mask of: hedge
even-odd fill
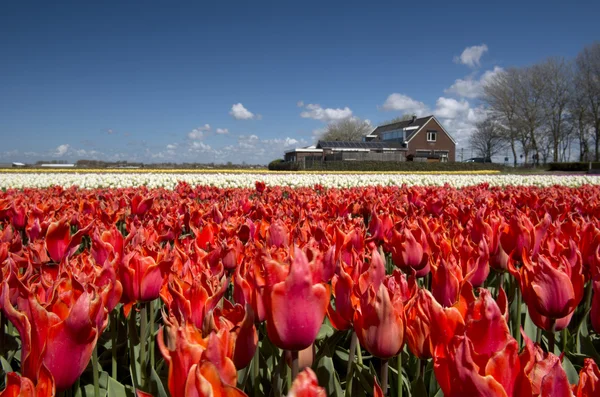
[[[322,163],[316,162],[305,170],[344,171],[407,171],[405,172],[418,171],[432,172],[441,171],[471,171],[494,170],[504,170],[503,165],[497,164],[492,164],[453,162],[442,163],[438,162],[434,163],[422,162],[396,162],[374,161],[331,161]]]
[[[588,171],[590,168],[589,162],[558,162],[554,163],[549,163],[549,171],[571,171],[569,172],[578,171]],[[591,169],[600,169],[600,162],[592,162]]]
[[[298,171],[299,169],[299,163],[291,162],[286,162],[282,159],[278,159],[271,161],[268,165],[268,169],[274,171]]]

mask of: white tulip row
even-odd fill
[[[115,188],[145,186],[152,188],[161,188],[173,189],[181,180],[193,186],[201,185],[228,188],[253,187],[256,181],[263,181],[268,186],[286,186],[293,187],[312,186],[319,184],[325,187],[345,188],[361,186],[378,185],[390,186],[397,185],[417,185],[438,186],[446,184],[456,187],[461,187],[486,183],[495,186],[517,185],[542,187],[555,185],[578,186],[586,184],[600,185],[600,176],[588,175],[547,176],[543,175],[446,175],[424,174],[411,175],[407,174],[264,174],[213,173],[211,174],[177,173],[9,173],[0,173],[0,189],[43,188],[57,185],[64,187],[78,186],[80,188]]]

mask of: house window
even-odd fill
[[[437,131],[427,131],[427,141],[430,142],[436,142],[437,135]]]

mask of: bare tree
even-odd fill
[[[581,93],[585,107],[588,119],[593,129],[593,138],[595,154],[595,160],[600,162],[600,64],[600,42],[596,42],[584,48],[578,55],[576,59],[576,78],[575,78],[577,90]]]
[[[373,128],[369,123],[355,118],[349,118],[328,124],[326,130],[320,139],[326,141],[360,141],[366,135],[371,132],[372,132]]]
[[[470,136],[470,145],[477,155],[484,158],[486,162],[502,150],[504,147],[505,142],[503,134],[502,127],[495,121],[491,119],[486,119],[476,124],[476,128]]]
[[[590,140],[589,133],[590,125],[587,108],[587,101],[584,92],[578,88],[579,85],[576,81],[569,106],[569,111],[573,128],[577,131],[577,137],[579,144],[579,161],[586,161],[590,159]]]
[[[517,109],[517,94],[519,83],[519,71],[515,68],[510,68],[498,74],[484,85],[484,95],[483,100],[488,105],[490,112],[490,117],[500,124],[505,137],[505,141],[509,143],[513,156],[514,166],[517,166],[517,140],[519,128]]]
[[[546,83],[543,71],[540,65],[535,65],[522,69],[518,71],[519,81],[516,98],[517,104],[516,108],[518,117],[519,131],[519,138],[525,158],[525,164],[527,164],[529,151],[533,151],[535,156],[535,163],[539,164],[540,155],[537,142],[540,129],[544,122],[544,117],[542,103],[543,98],[546,87]]]
[[[571,102],[572,71],[570,65],[562,58],[550,58],[538,65],[534,73],[539,73],[544,82],[542,85],[542,95],[541,99],[542,115],[551,139],[545,141],[551,145],[551,149],[552,161],[557,162],[559,158],[560,145],[565,136],[569,103]],[[544,152],[542,156],[547,157]]]
[[[417,117],[417,115],[415,114],[406,113],[401,116],[398,116],[390,120],[385,121],[380,124],[382,125],[386,125],[395,123],[403,121],[411,120],[413,117]]]

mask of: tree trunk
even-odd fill
[[[511,138],[511,143],[510,141],[512,153],[513,153],[513,159],[514,167],[517,167],[517,154],[515,146],[515,142],[514,138]]]
[[[553,150],[554,150],[553,155],[553,160],[554,162],[558,162],[559,146],[559,142],[556,138],[554,141]]]
[[[596,161],[600,161],[600,152],[598,152],[598,145],[600,142],[600,120],[596,120],[595,126],[596,134],[596,139],[594,139],[595,142],[593,143],[597,146],[595,148],[596,150]]]

